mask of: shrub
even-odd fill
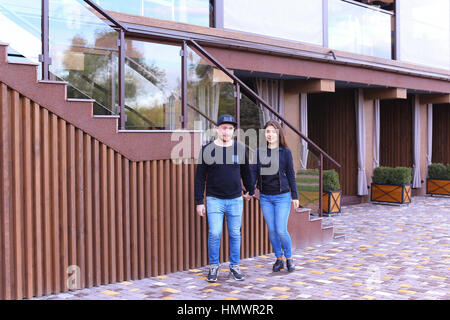
[[[412,169],[405,167],[398,167],[394,168],[388,167],[376,167],[372,179],[373,183],[378,184],[391,184],[395,185],[410,184],[412,180]]]
[[[393,169],[394,168],[386,167],[381,167],[381,166],[374,169],[374,173],[372,179],[373,183],[378,184],[389,184],[391,172]]]
[[[446,166],[441,163],[433,163],[428,166],[428,175],[430,179],[446,179],[447,173],[448,170],[447,170]]]
[[[339,176],[337,172],[333,169],[331,170],[324,170],[323,175],[323,191],[333,191],[340,190]]]
[[[396,167],[391,173],[390,180],[390,184],[400,185],[405,184],[410,184],[412,180],[412,170],[411,168],[403,167]]]

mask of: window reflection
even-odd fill
[[[328,15],[329,19],[329,47],[332,48],[361,54],[391,59],[391,15],[386,13],[381,12],[339,0],[329,0],[329,11]]]
[[[127,118],[126,125],[126,129],[161,130],[170,130],[181,129],[180,114],[181,116],[181,70],[180,47],[171,45],[145,42],[133,40],[127,40],[125,83],[125,101]]]
[[[95,2],[107,10],[155,18],[180,22],[209,27],[210,25],[210,0],[130,0],[126,1],[108,0],[96,0]]]

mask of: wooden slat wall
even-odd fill
[[[357,163],[356,138],[355,90],[338,90],[334,93],[328,93],[308,94],[308,137],[318,145],[342,166],[338,169],[331,163],[325,159],[324,164],[324,169],[335,169],[339,174],[342,193],[346,195],[357,195]]]
[[[432,156],[432,162],[437,163],[450,164],[450,104],[434,104],[433,107],[433,133]]]
[[[409,94],[407,99],[387,100],[380,100],[380,165],[383,166],[394,167],[401,166],[412,167],[412,114],[413,96]]]
[[[196,215],[193,197],[193,190],[195,169],[194,164],[185,163],[177,165],[168,160],[132,162],[100,142],[11,89],[0,83],[0,139],[0,299],[20,299],[68,291],[68,279],[70,285],[77,283],[73,276],[78,274],[81,288],[154,276],[207,265],[207,220]],[[267,230],[259,207],[255,200],[245,203],[242,230],[242,259],[271,252]],[[228,261],[228,233],[224,230],[222,240],[221,260]]]

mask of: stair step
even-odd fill
[[[67,98],[66,100],[69,102],[85,102],[94,103],[97,101],[93,99],[89,99],[75,98]]]
[[[118,115],[93,115],[94,118],[100,118],[98,119],[107,118],[115,118],[119,119],[121,117]]]
[[[15,65],[25,65],[29,66],[38,67],[39,65],[40,64],[29,61],[8,61],[8,64]]]
[[[55,84],[64,85],[68,85],[68,82],[64,81],[47,80],[46,80],[41,80],[37,81],[40,83]]]

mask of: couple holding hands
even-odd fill
[[[289,272],[295,271],[291,249],[291,239],[287,229],[288,219],[292,202],[294,208],[298,208],[299,204],[292,155],[290,150],[287,146],[284,131],[276,120],[269,120],[264,126],[266,142],[266,147],[258,148],[256,152],[256,163],[251,166],[246,147],[232,138],[237,124],[231,115],[221,115],[218,120],[216,128],[218,135],[215,140],[203,146],[199,156],[195,177],[195,200],[197,214],[204,217],[207,213],[209,230],[208,237],[208,248],[209,270],[207,281],[213,282],[217,281],[219,272],[219,253],[224,214],[227,218],[230,252],[230,275],[236,280],[244,280],[244,276],[239,267],[241,242],[241,229],[243,206],[243,199],[250,200],[254,195],[256,185],[260,193],[259,199],[262,212],[268,228],[269,238],[277,258],[272,271],[277,272],[284,268],[283,255],[286,259],[286,267]],[[205,182],[206,184],[206,209],[204,203]],[[241,178],[246,191],[243,195]]]

